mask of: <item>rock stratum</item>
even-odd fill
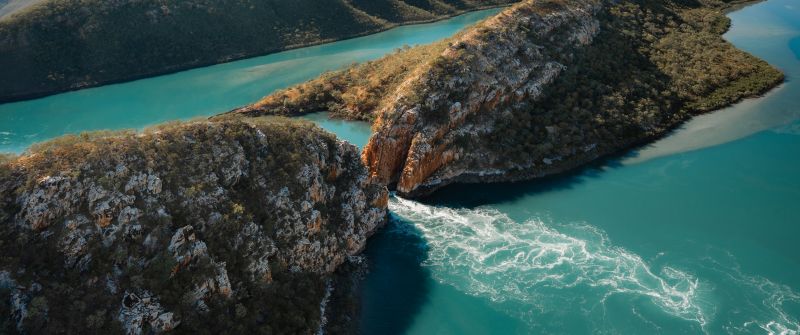
[[[130,80],[295,48],[354,37],[389,29],[398,25],[438,20],[473,10],[508,4],[518,0],[203,0],[148,0],[126,1],[91,0],[13,0],[4,6],[0,1],[0,68],[4,69],[0,82],[0,102],[33,98],[65,91]]]
[[[231,112],[249,116],[269,114],[295,115],[328,109],[336,117],[374,121],[374,132],[362,155],[373,180],[395,186],[400,195],[420,197],[451,183],[493,182],[526,180],[565,172],[597,159],[657,138],[694,115],[718,109],[747,97],[758,95],[783,82],[783,74],[763,61],[733,47],[721,37],[731,24],[722,11],[738,1],[692,0],[657,1],[653,0],[610,1],[606,0],[531,0],[522,2],[448,40],[430,45],[404,49],[378,60],[331,73],[271,95],[256,103]]]
[[[179,333],[206,334],[231,333],[310,334],[318,331],[328,280],[335,269],[364,248],[367,239],[385,220],[388,195],[385,187],[370,180],[356,148],[309,123],[272,118],[168,124],[141,132],[100,133],[66,137],[35,146],[25,155],[0,164],[0,316],[0,333],[99,333],[150,334],[173,330]]]

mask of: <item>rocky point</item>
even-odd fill
[[[65,137],[32,149],[30,153],[2,165],[0,180],[0,314],[12,316],[0,322],[2,332],[39,333],[101,331],[141,334],[179,329],[184,332],[245,331],[310,333],[318,328],[327,279],[337,267],[364,248],[367,239],[385,220],[388,193],[383,186],[370,180],[356,148],[308,123],[283,120],[254,120],[243,121],[199,122],[163,126],[140,133],[116,133]]]

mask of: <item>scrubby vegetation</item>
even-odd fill
[[[389,100],[389,96],[397,91],[400,85],[414,70],[431,61],[447,47],[451,39],[447,39],[436,43],[412,48],[406,46],[378,60],[352,66],[346,69],[326,73],[313,80],[272,94],[242,111],[246,114],[255,115],[272,115],[295,116],[323,110],[331,112],[332,116],[351,120],[374,121],[376,112],[382,104]]]
[[[0,153],[0,164],[13,160],[16,156],[12,154],[6,153]]]
[[[187,333],[310,333],[319,321],[319,303],[325,293],[326,265],[356,248],[369,232],[352,227],[354,209],[367,203],[378,211],[386,206],[383,186],[358,184],[367,179],[356,150],[342,150],[335,138],[310,124],[277,118],[248,118],[241,115],[280,114],[293,115],[327,108],[340,117],[369,120],[413,106],[420,116],[394,129],[387,119],[388,144],[407,137],[424,149],[415,153],[417,172],[431,165],[419,161],[438,159],[437,164],[471,165],[461,171],[525,168],[567,168],[660,135],[694,114],[706,112],[763,92],[784,80],[781,73],[766,63],[736,49],[719,36],[730,25],[720,10],[729,4],[711,0],[632,0],[606,2],[597,17],[600,29],[589,44],[554,43],[586,30],[552,24],[557,30],[546,34],[500,31],[525,27],[478,27],[452,39],[424,47],[404,48],[382,59],[335,72],[275,94],[254,105],[209,121],[169,124],[138,132],[102,132],[68,136],[34,146],[22,157],[0,157],[0,316],[0,333],[26,330],[32,333],[69,332],[120,333],[127,312],[150,308],[158,311],[143,322],[144,332],[172,327]],[[472,87],[476,64],[495,64],[478,58],[496,54],[543,70],[545,62],[564,65],[553,82],[531,87],[537,94]],[[542,46],[506,56],[508,36],[523,36],[526,45]],[[364,7],[359,15],[392,8],[403,14],[407,6],[382,7],[381,2],[351,1]],[[495,68],[480,68],[482,77],[500,81],[514,75]],[[562,7],[564,0],[537,1],[533,9],[552,11]],[[418,10],[441,11],[444,2],[414,1]],[[466,117],[459,109],[462,104],[476,106]],[[421,171],[419,183],[437,170]],[[410,155],[405,147],[387,154]],[[465,118],[447,129],[454,115]],[[475,52],[490,42],[500,46]],[[459,42],[469,33],[471,46]],[[189,258],[178,258],[189,245]],[[594,20],[587,14],[574,23]],[[176,239],[189,241],[173,249]],[[366,195],[351,194],[362,186]],[[403,108],[391,109],[399,98]]]
[[[445,42],[403,50],[382,59],[329,74],[315,80],[276,93],[255,104],[238,110],[244,115],[293,114],[329,109],[334,116],[374,121],[375,134],[363,153],[371,172],[389,183],[397,182],[401,195],[418,195],[455,180],[487,181],[528,179],[571,169],[605,155],[611,154],[662,135],[693,115],[714,110],[765,92],[783,81],[782,73],[765,62],[737,49],[721,37],[731,24],[722,12],[737,1],[695,0],[620,0],[527,0]],[[486,178],[484,171],[494,171]]]
[[[353,1],[343,0],[321,1],[314,0],[220,1],[201,0],[185,1],[170,0],[164,1],[42,0],[36,4],[0,20],[0,68],[4,69],[0,87],[0,101],[145,76],[277,51],[288,48],[341,39],[386,29],[398,24],[434,20],[483,7],[510,3],[515,0],[383,0]]]
[[[341,144],[335,137],[310,123],[279,118],[261,118],[165,124],[142,132],[104,132],[67,136],[33,147],[21,157],[0,162],[0,264],[0,333],[80,333],[115,334],[137,326],[136,315],[143,333],[175,328],[178,333],[205,334],[234,333],[282,334],[314,333],[319,323],[319,304],[325,294],[327,274],[366,238],[386,204],[369,202],[385,197],[385,187],[363,182],[365,172],[356,148]]]
[[[514,105],[510,117],[501,119],[491,137],[489,150],[506,153],[515,162],[526,165],[546,157],[568,157],[589,146],[605,149],[629,145],[660,134],[692,115],[717,109],[772,88],[783,80],[783,75],[765,62],[735,48],[721,37],[731,22],[721,11],[735,1],[713,1],[677,0],[671,1],[633,0],[607,3],[599,17],[601,25],[599,34],[589,46],[576,50],[563,50],[553,47],[551,41],[537,41],[548,57],[566,65],[566,69],[553,84],[547,86],[542,97]],[[324,75],[314,80],[273,94],[243,110],[250,115],[272,114],[293,115],[328,109],[336,117],[373,121],[382,104],[391,103],[394,95],[400,94],[406,99],[417,99],[405,105],[420,104],[422,116],[434,123],[447,121],[449,105],[425,106],[426,92],[438,90],[430,85],[449,85],[450,77],[469,74],[472,55],[458,44],[463,34],[435,44],[404,49],[381,59]],[[441,88],[450,97],[441,101],[459,101],[471,91],[469,86]],[[399,84],[422,73],[437,80],[399,88]],[[473,34],[501,34],[478,25]],[[475,146],[475,141],[462,141],[462,145]],[[450,54],[449,58],[440,56],[446,48]],[[566,38],[555,31],[553,39]],[[559,1],[550,1],[550,6],[560,6]],[[493,36],[475,37],[490,40]]]
[[[593,43],[583,50],[577,50],[571,60],[568,53],[553,55],[566,64],[571,64],[554,84],[547,87],[541,100],[526,102],[527,107],[515,109],[513,115],[498,126],[489,143],[495,144],[494,149],[505,151],[517,162],[526,163],[544,157],[571,157],[589,144],[606,152],[657,136],[689,117],[729,105],[743,98],[760,94],[782,82],[784,75],[763,61],[735,48],[720,36],[729,28],[729,19],[720,12],[726,3],[716,2],[636,0],[621,2],[610,6],[601,16],[601,30]]]

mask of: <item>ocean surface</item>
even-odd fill
[[[763,97],[696,118],[666,138],[627,155],[604,161],[566,176],[526,183],[451,186],[420,202],[396,198],[390,201],[391,219],[387,227],[370,240],[365,256],[371,267],[359,293],[363,304],[360,327],[367,334],[800,334],[800,85],[795,80],[800,77],[800,4],[795,0],[769,0],[732,13],[733,27],[725,37],[739,47],[769,61],[787,74],[788,82]],[[251,102],[263,95],[355,61],[375,58],[403,45],[435,41],[496,12],[492,9],[437,23],[399,28],[375,35],[127,83],[73,92],[25,102],[0,105],[0,151],[21,152],[32,143],[68,133],[97,129],[140,128],[168,120],[208,116]],[[331,120],[322,112],[305,117],[359,146],[366,144],[370,127],[366,123]]]

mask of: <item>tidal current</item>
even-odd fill
[[[788,82],[761,98],[748,100],[727,109],[696,118],[666,138],[626,155],[595,164],[567,176],[524,183],[451,186],[420,202],[394,197],[390,200],[391,219],[387,227],[371,239],[365,254],[370,269],[361,286],[360,330],[367,334],[800,334],[800,96],[800,8],[795,0],[768,0],[731,13],[733,27],[725,37],[735,45],[775,65],[787,74]],[[490,9],[431,24],[402,27],[375,35],[132,82],[67,93],[36,100],[0,105],[0,151],[20,152],[33,143],[64,134],[97,129],[139,128],[165,121],[212,115],[253,101],[265,94],[354,62],[373,59],[404,45],[433,42],[498,11]],[[305,117],[356,145],[364,146],[371,130],[368,124],[331,120],[323,112]]]

